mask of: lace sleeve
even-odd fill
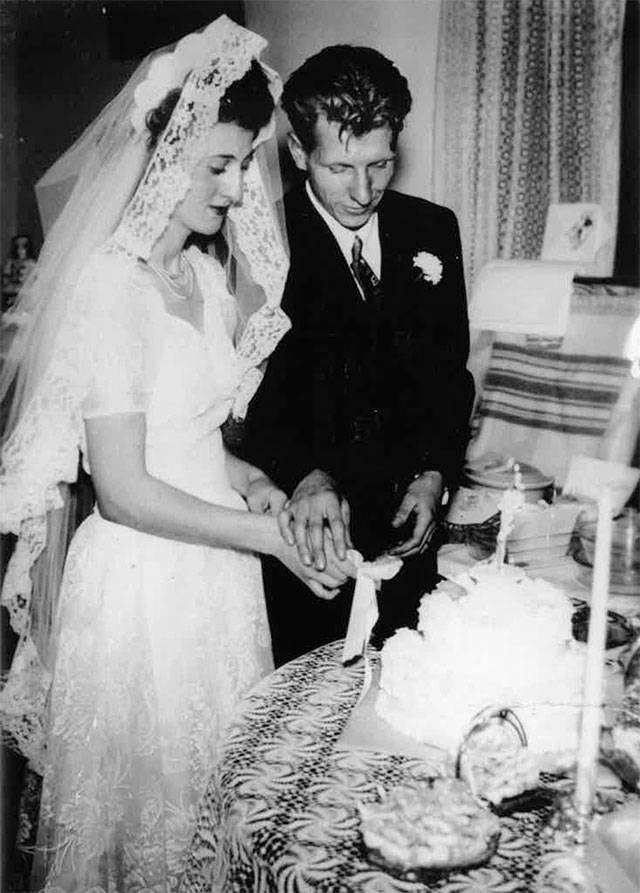
[[[149,302],[150,288],[148,279],[133,260],[116,254],[100,254],[88,266],[78,284],[77,305],[83,316],[81,328],[85,378],[85,391],[81,406],[82,417],[88,418],[125,412],[144,412],[148,407],[155,377],[157,341],[154,337],[154,316]]]
[[[76,480],[79,450],[83,440],[82,412],[97,414],[142,409],[148,400],[153,364],[151,330],[153,316],[146,311],[144,294],[136,290],[136,261],[123,255],[100,252],[88,259],[71,294],[55,340],[53,351],[36,393],[2,448],[0,475],[0,531],[13,533],[17,538],[3,581],[1,603],[8,610],[11,624],[19,640],[8,678],[0,680],[0,722],[3,738],[22,751],[37,769],[41,764],[45,708],[49,683],[51,620],[55,615],[56,588],[47,589],[47,574],[36,575],[38,589],[32,603],[32,571],[48,539],[48,513],[65,508],[61,484]]]

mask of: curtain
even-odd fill
[[[495,258],[538,258],[542,247],[548,204],[558,202],[598,202],[613,235],[603,254],[598,275],[611,275],[614,258],[618,195],[621,58],[624,0],[444,0],[441,13],[436,92],[435,152],[432,191],[433,199],[454,209],[460,223],[469,291],[483,263]]]

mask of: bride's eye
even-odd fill
[[[221,167],[217,167],[212,165],[208,167],[211,174],[218,176],[224,174],[226,168],[225,166]]]

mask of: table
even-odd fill
[[[451,875],[429,886],[397,880],[367,863],[359,835],[356,801],[376,801],[381,791],[399,783],[435,775],[434,766],[421,759],[351,750],[337,741],[357,700],[363,677],[362,664],[343,669],[340,662],[342,643],[331,643],[285,665],[261,682],[245,700],[240,717],[229,732],[217,771],[213,775],[203,801],[183,883],[185,893],[219,891],[233,893],[419,893],[436,890],[445,893],[529,893],[543,854],[540,838],[543,817],[536,813],[501,819],[502,833],[498,852],[487,866]]]

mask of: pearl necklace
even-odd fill
[[[184,254],[180,254],[178,262],[179,268],[177,274],[171,274],[163,267],[158,266],[149,260],[147,264],[169,291],[172,296],[181,301],[187,301],[192,297],[194,288],[195,276],[192,265],[188,259]]]

